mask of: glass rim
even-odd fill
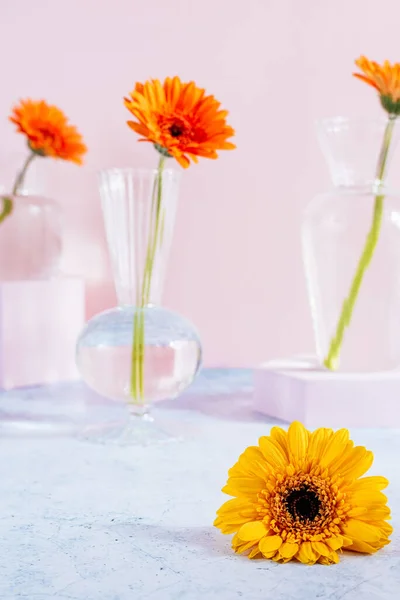
[[[97,170],[97,174],[99,177],[103,175],[124,174],[122,175],[131,174],[145,174],[154,176],[159,172],[157,168],[135,167],[108,167]],[[163,169],[163,174],[171,175],[180,178],[182,174],[180,170],[172,167],[168,167]]]
[[[364,116],[350,116],[336,115],[338,116],[323,117],[315,119],[315,124],[320,128],[324,126],[335,125],[337,126],[354,123],[355,124],[360,123],[358,124],[366,123],[385,124],[388,122],[389,118],[383,115],[374,117]]]

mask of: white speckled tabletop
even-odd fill
[[[233,599],[262,600],[394,600],[400,597],[400,472],[398,460],[400,453],[400,430],[352,430],[353,438],[375,452],[374,473],[388,476],[391,482],[388,492],[395,530],[391,544],[375,556],[344,555],[339,565],[310,567],[295,563],[281,565],[268,561],[253,561],[231,554],[229,536],[222,536],[212,525],[216,509],[226,499],[220,490],[226,479],[227,471],[245,447],[269,431],[270,424],[251,410],[251,374],[244,372],[205,372],[187,395],[158,409],[158,416],[172,420],[187,440],[158,446],[123,448],[90,444],[64,435],[48,436],[26,436],[12,437],[0,425],[0,600],[146,600],[229,600]],[[14,392],[0,395],[3,424],[11,420],[13,411],[28,415],[45,413],[51,400],[53,415],[62,420],[63,415],[73,416],[74,427],[118,410],[96,399],[79,384]]]

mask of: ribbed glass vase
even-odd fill
[[[93,390],[108,398],[126,403],[128,410],[126,422],[106,424],[85,432],[85,436],[95,441],[123,444],[145,444],[171,437],[153,419],[150,410],[154,402],[178,396],[191,384],[199,368],[201,360],[201,344],[196,330],[184,317],[160,306],[172,238],[179,187],[179,174],[173,170],[113,169],[100,173],[100,189],[105,227],[118,301],[118,307],[99,314],[90,320],[79,338],[77,346],[77,363],[84,380]]]

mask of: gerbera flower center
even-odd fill
[[[46,156],[49,148],[58,149],[60,146],[59,136],[57,134],[54,129],[46,125],[38,125],[34,123],[32,126],[32,129],[34,126],[34,132],[29,142],[29,146],[33,152],[41,156]]]
[[[38,130],[45,141],[48,142],[52,143],[55,139],[56,137],[53,131],[46,127],[39,127]]]
[[[169,116],[160,115],[158,122],[161,135],[159,144],[168,150],[171,143],[173,147],[186,147],[191,141],[195,132],[192,124],[185,115],[177,114]]]
[[[170,134],[174,137],[178,137],[182,135],[184,131],[184,129],[181,125],[174,123],[169,129]]]
[[[343,504],[343,500],[339,501],[335,487],[329,478],[323,478],[315,473],[305,473],[301,472],[293,475],[279,476],[274,486],[259,493],[257,511],[271,530],[285,539],[297,543],[301,540],[321,540],[332,535],[339,533],[339,525],[345,517],[346,510]]]
[[[291,491],[286,498],[286,506],[288,511],[292,516],[292,517],[301,521],[313,521],[319,513],[320,509],[321,503],[316,493],[304,486],[299,489]]]

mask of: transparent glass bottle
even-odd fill
[[[327,358],[335,339],[341,339],[332,368],[353,372],[372,372],[392,370],[400,366],[400,197],[392,193],[377,176],[377,167],[388,120],[383,118],[374,120],[362,119],[333,118],[318,122],[318,133],[321,146],[327,160],[334,186],[329,192],[317,195],[308,206],[304,217],[302,234],[305,269],[318,356],[322,364],[328,365]],[[360,272],[360,259],[368,243],[375,247],[363,276],[355,277]],[[374,229],[372,223],[377,197],[382,199],[382,211],[378,227]],[[388,165],[398,138],[397,126],[393,123],[390,146],[386,162]],[[340,320],[349,305],[350,289],[356,297],[350,318]]]
[[[19,194],[13,195],[2,193],[0,197],[0,212],[4,198],[11,198],[13,207],[11,212],[0,224],[0,281],[36,279],[45,279],[56,275],[61,257],[62,249],[62,214],[60,206],[53,200],[40,196]]]
[[[126,422],[105,424],[85,432],[85,436],[95,441],[123,444],[144,444],[169,438],[169,434],[153,421],[150,411],[152,403],[163,399],[176,397],[190,385],[199,369],[201,360],[201,345],[197,331],[184,317],[160,306],[170,246],[172,239],[179,185],[179,174],[172,169],[164,169],[161,176],[157,170],[137,169],[113,169],[100,173],[100,188],[106,233],[119,306],[93,317],[87,324],[78,341],[77,348],[77,363],[84,381],[99,394],[117,401],[123,401],[127,404],[129,417]],[[149,251],[152,265],[151,277],[148,276]],[[162,191],[158,197],[157,189]]]

